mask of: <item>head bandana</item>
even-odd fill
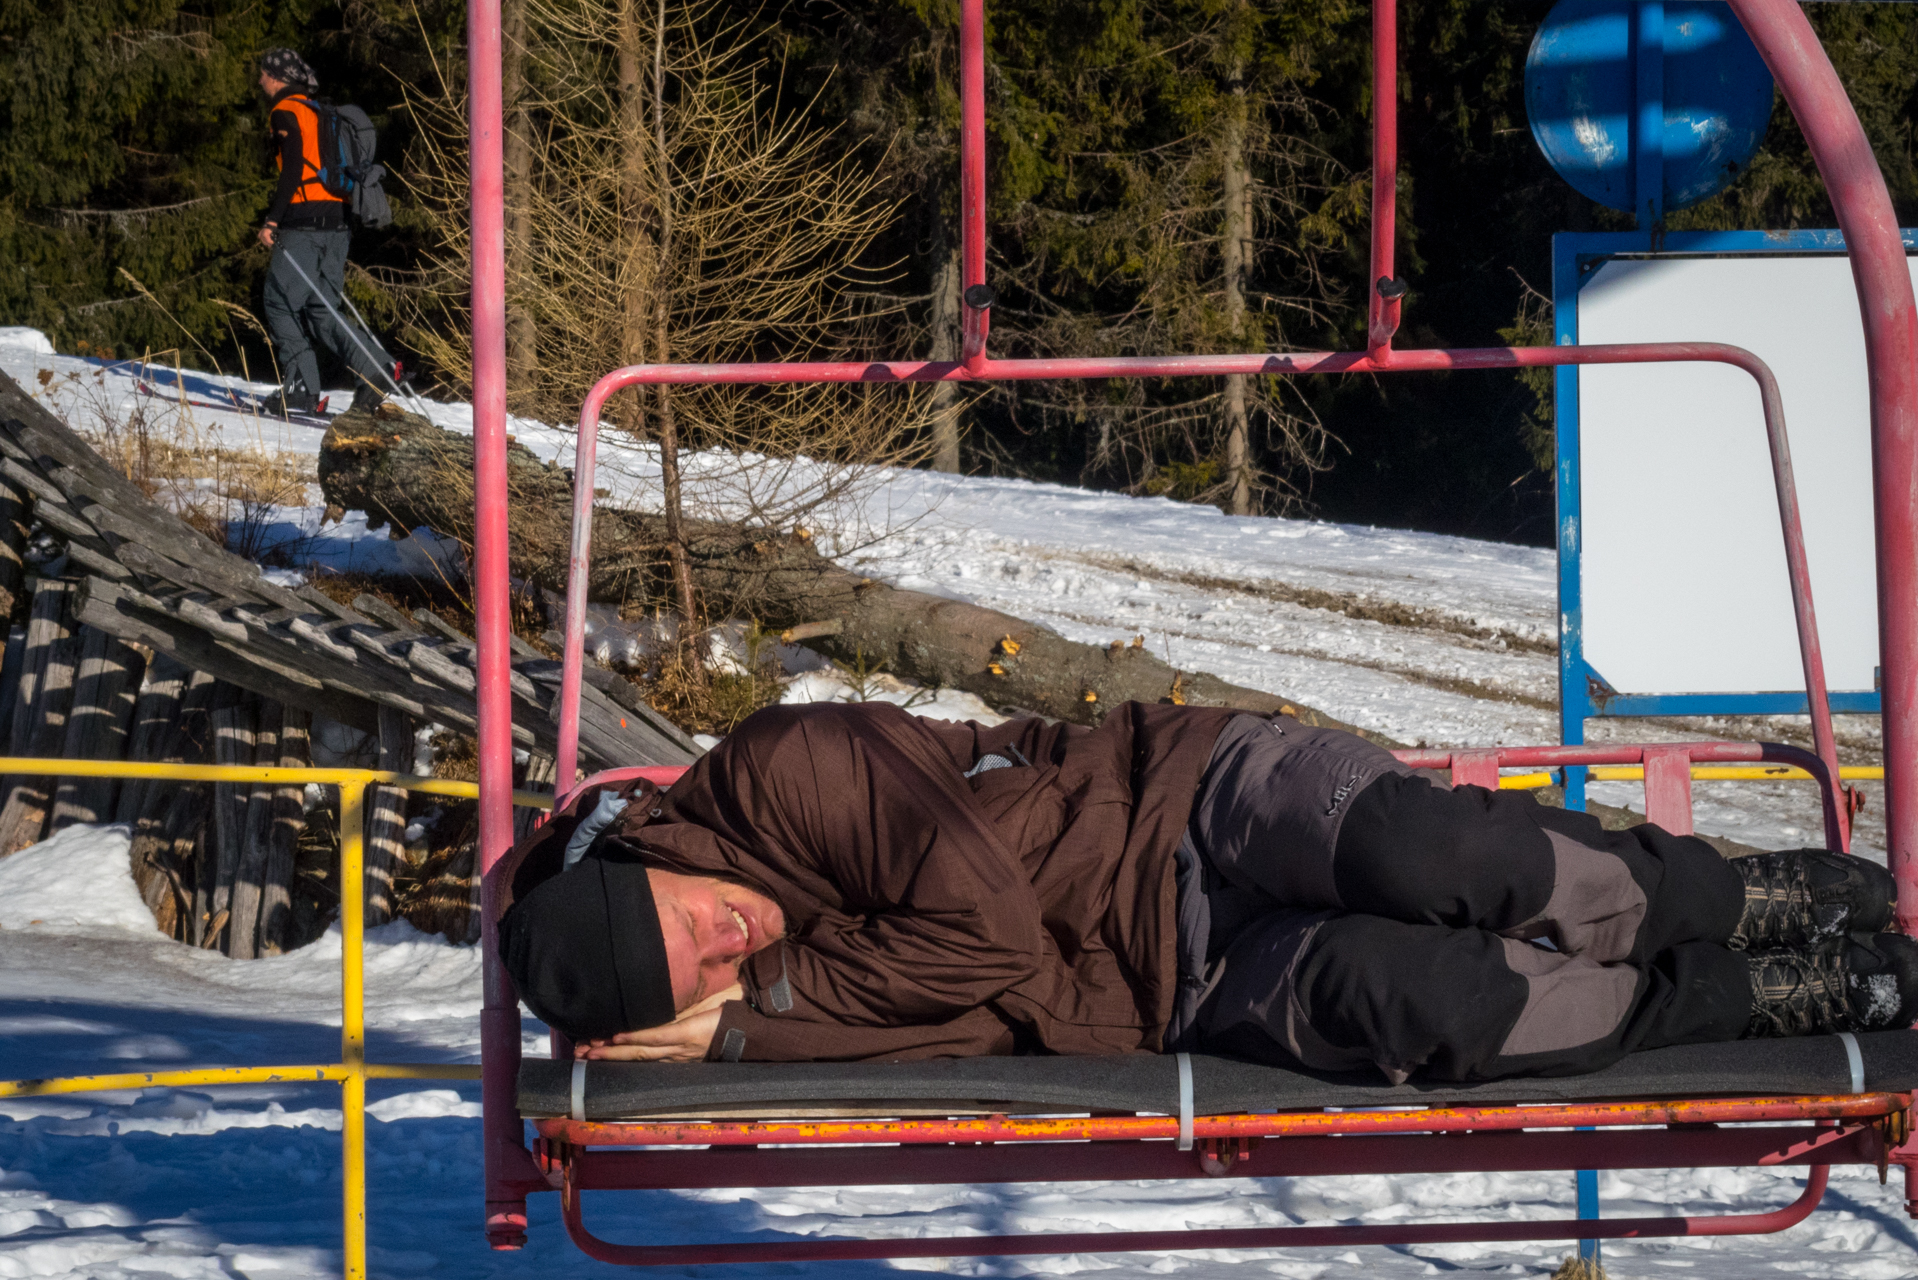
[[[260,58],[260,67],[262,71],[294,88],[309,90],[316,89],[319,83],[317,77],[311,68],[298,53],[288,48],[276,47],[265,52]]]

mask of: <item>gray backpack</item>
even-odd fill
[[[349,212],[359,226],[378,228],[392,224],[392,213],[381,183],[387,170],[375,161],[378,134],[368,115],[358,106],[313,102],[320,124],[319,154],[322,160],[319,179],[324,189],[347,203]]]

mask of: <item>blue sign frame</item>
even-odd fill
[[[1584,743],[1587,719],[1724,714],[1808,714],[1808,697],[1802,692],[1707,693],[1647,695],[1616,691],[1584,660],[1580,559],[1579,368],[1567,365],[1555,370],[1557,550],[1559,613],[1559,666],[1561,741],[1568,745]],[[1553,237],[1553,293],[1556,345],[1578,344],[1576,294],[1600,263],[1618,256],[1700,257],[1781,255],[1816,256],[1843,254],[1845,241],[1837,230],[1705,232],[1642,231],[1558,234]],[[1876,689],[1830,692],[1833,712],[1877,714],[1882,706]],[[1567,807],[1584,809],[1586,770],[1576,767],[1565,771]],[[1918,230],[1901,232],[1907,252],[1918,251]]]

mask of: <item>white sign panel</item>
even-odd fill
[[[1583,650],[1588,666],[1619,692],[1639,694],[1803,691],[1803,682],[1772,473],[1756,383],[1742,370],[1714,363],[1583,367],[1578,380]],[[1610,260],[1599,265],[1577,293],[1578,343],[1709,341],[1747,347],[1771,366],[1782,392],[1829,687],[1836,691],[1870,691],[1878,661],[1867,384],[1859,307],[1848,262],[1842,255]]]

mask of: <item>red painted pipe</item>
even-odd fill
[[[577,1190],[677,1190],[761,1187],[898,1186],[1169,1180],[1207,1176],[1245,1178],[1631,1169],[1875,1165],[1885,1148],[1875,1127],[1856,1124],[1844,1129],[1805,1126],[1442,1134],[1405,1137],[1359,1136],[1252,1141],[1242,1153],[1229,1141],[1180,1152],[1175,1142],[1059,1142],[1040,1149],[1009,1144],[871,1145],[800,1149],[720,1147],[669,1151],[621,1149],[574,1150],[570,1177]]]
[[[471,293],[476,510],[472,579],[476,598],[480,871],[488,871],[512,843],[512,755],[505,446],[506,426],[501,32],[499,0],[470,0],[468,10],[471,229]],[[516,1105],[519,1030],[516,995],[497,960],[493,880],[482,883],[482,938],[484,1005],[481,1017],[485,1218],[488,1240],[495,1248],[517,1248],[525,1239],[525,1194],[538,1174],[523,1147]]]
[[[1845,240],[1861,308],[1870,392],[1888,856],[1899,885],[1898,926],[1908,934],[1918,934],[1918,312],[1896,216],[1882,175],[1851,102],[1796,0],[1730,0],[1798,121],[1825,184]]]
[[[1868,1093],[1852,1095],[1597,1102],[1504,1106],[1204,1115],[1192,1118],[1192,1134],[1198,1139],[1325,1137],[1329,1135],[1471,1133],[1531,1129],[1852,1119],[1874,1120],[1910,1106],[1909,1093]],[[679,1121],[666,1119],[607,1122],[554,1118],[535,1121],[541,1136],[575,1146],[753,1146],[764,1145],[1046,1143],[1065,1141],[1129,1141],[1174,1139],[1180,1135],[1181,1123],[1177,1116],[1128,1115],[1045,1118],[995,1115],[976,1118],[921,1118],[856,1120]]]
[[[1607,1238],[1626,1239],[1762,1234],[1785,1230],[1806,1218],[1822,1199],[1829,1175],[1826,1166],[1810,1167],[1803,1193],[1791,1204],[1774,1212],[1716,1216],[1522,1222],[1465,1222],[1346,1226],[1107,1232],[861,1240],[791,1240],[693,1245],[616,1245],[594,1237],[584,1228],[579,1192],[571,1190],[563,1196],[563,1217],[569,1234],[582,1251],[600,1261],[622,1265],[695,1265],[716,1263],[830,1261],[903,1258],[996,1256],[1220,1249],[1318,1247]]]
[[[1397,174],[1397,90],[1398,86],[1396,0],[1373,0],[1373,142],[1370,276],[1367,284],[1368,306],[1368,351],[1371,358],[1382,365],[1394,359],[1391,343],[1400,321],[1401,299],[1385,297],[1379,290],[1380,282],[1395,279],[1395,226]]]
[[[961,149],[962,290],[986,283],[986,124],[984,82],[984,0],[962,0],[960,26],[962,136]],[[966,302],[963,307],[962,358],[967,367],[975,369],[985,361],[990,321],[988,310]]]

